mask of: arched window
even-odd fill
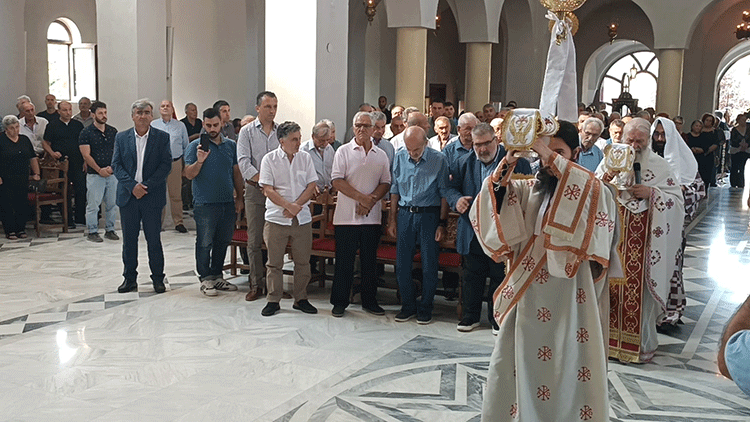
[[[49,25],[47,32],[49,91],[60,100],[71,100],[75,101],[84,96],[91,98],[97,98],[96,91],[96,65],[95,46],[91,44],[85,44],[81,42],[81,37],[77,27],[72,21],[66,18],[58,18]]]
[[[733,119],[737,114],[747,112],[750,108],[750,94],[747,93],[750,88],[750,55],[737,60],[725,73],[721,79],[719,85],[719,96],[718,109],[723,110],[728,110]]]
[[[629,54],[619,59],[605,72],[600,87],[600,100],[607,105],[607,111],[611,113],[612,100],[618,98],[625,91],[629,92],[634,99],[638,99],[638,106],[642,108],[655,107],[659,64],[655,54],[649,51],[642,51]]]

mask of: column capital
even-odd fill
[[[438,8],[438,0],[384,0],[386,8],[387,18],[389,28],[416,28],[435,29],[435,19]]]

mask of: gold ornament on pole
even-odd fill
[[[557,15],[558,19],[562,21],[567,18],[571,24],[571,34],[575,35],[579,27],[579,22],[576,16],[572,12],[581,7],[587,0],[540,0],[540,3],[546,8]],[[568,36],[564,33],[558,34],[557,44],[560,45],[562,41]],[[555,23],[554,21],[550,21],[549,26],[549,30],[552,31]]]

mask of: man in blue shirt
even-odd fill
[[[172,154],[172,167],[169,175],[167,179],[167,186],[169,195],[171,214],[175,229],[181,233],[186,233],[187,230],[183,223],[182,183],[183,161],[183,156],[188,145],[189,141],[188,133],[185,125],[174,117],[174,109],[171,101],[167,100],[163,100],[159,106],[160,117],[151,122],[151,126],[166,132],[170,135],[170,146]]]
[[[488,319],[491,323],[495,334],[499,328],[492,314],[494,309],[492,299],[493,294],[505,277],[505,264],[495,262],[483,251],[470,222],[468,212],[486,177],[492,174],[506,153],[495,134],[494,130],[488,123],[480,123],[472,130],[473,150],[459,159],[450,169],[452,177],[448,185],[447,203],[455,210],[461,214],[457,226],[456,248],[458,253],[462,255],[463,274],[462,287],[462,311],[461,320],[457,327],[458,331],[468,332],[479,326],[487,276],[490,278],[489,294],[487,295],[488,311]],[[514,169],[514,173],[531,174],[531,168],[526,160],[520,158]]]
[[[601,120],[595,117],[588,117],[582,124],[582,126],[579,130],[580,135],[581,149],[577,161],[578,164],[592,172],[595,172],[599,164],[602,160],[604,156],[602,150],[595,145],[604,129],[604,125]]]
[[[192,141],[185,152],[186,177],[192,181],[194,204],[194,216],[196,223],[196,266],[201,284],[200,291],[207,296],[217,296],[217,290],[236,291],[236,286],[224,280],[222,271],[227,248],[231,241],[237,214],[241,211],[244,205],[244,185],[237,161],[236,143],[221,134],[221,119],[217,110],[210,108],[203,112],[203,126],[209,138],[208,151],[201,148],[201,138]]]
[[[444,155],[427,146],[428,141],[424,130],[417,126],[411,126],[405,131],[404,141],[405,147],[396,153],[392,170],[391,201],[388,230],[389,235],[398,239],[396,273],[401,298],[402,308],[395,318],[396,322],[405,322],[416,316],[418,324],[429,324],[432,319],[433,300],[438,280],[438,244],[445,236],[445,227],[448,211],[446,199],[448,178],[448,164]],[[415,288],[411,274],[413,258],[417,242],[419,243],[422,263],[423,284],[421,301],[417,304]]]
[[[471,152],[472,150],[472,137],[471,133],[475,126],[480,123],[479,119],[472,113],[463,113],[458,120],[458,130],[459,136],[453,140],[449,142],[442,152],[446,157],[450,166],[457,162],[459,158]]]
[[[748,297],[729,321],[721,338],[720,348],[718,354],[718,366],[721,374],[733,380],[742,391],[750,396],[750,297]]]

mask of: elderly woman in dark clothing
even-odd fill
[[[19,134],[20,126],[18,118],[13,115],[8,115],[1,120],[5,132],[0,134],[0,214],[6,237],[11,240],[26,238],[25,225],[28,215],[28,192],[29,180],[40,180],[39,162],[29,138],[24,135]]]
[[[744,188],[745,184],[745,176],[744,171],[746,162],[750,156],[750,131],[747,130],[747,120],[748,116],[744,114],[739,114],[736,118],[737,125],[731,130],[729,151],[731,155],[731,160],[730,183],[732,187]]]

